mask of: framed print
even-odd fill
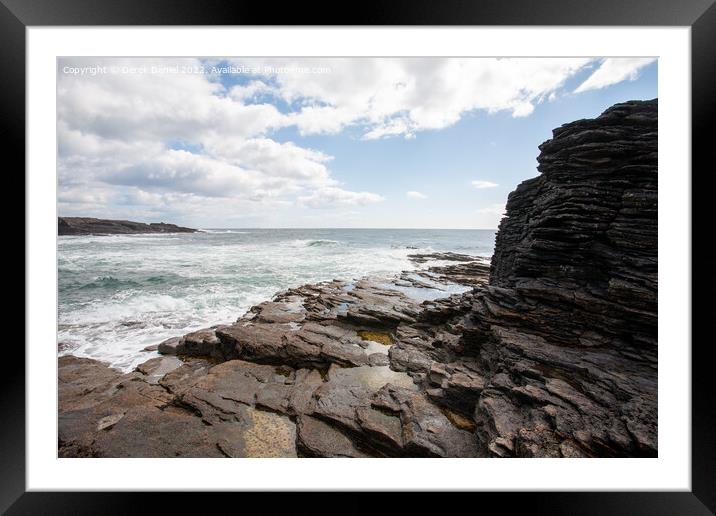
[[[36,513],[49,505],[63,512],[131,511],[133,491],[481,491],[531,491],[507,503],[561,513],[706,514],[714,510],[713,421],[707,378],[706,340],[692,338],[694,314],[707,307],[692,303],[692,269],[711,254],[694,252],[692,222],[707,219],[692,210],[693,170],[710,157],[706,124],[713,112],[713,32],[716,10],[710,3],[593,3],[543,2],[538,9],[523,2],[366,5],[354,18],[312,19],[292,8],[275,14],[243,3],[209,11],[196,2],[157,3],[3,2],[3,63],[9,78],[2,96],[7,151],[24,163],[26,194],[26,361],[5,376],[2,507],[12,514]],[[707,273],[696,288],[710,287]]]

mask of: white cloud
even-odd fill
[[[198,141],[208,134],[218,133],[230,138],[253,136],[283,126],[283,115],[271,104],[245,104],[222,94],[223,86],[197,74],[149,73],[118,73],[86,77],[58,74],[58,118],[71,130],[77,130],[106,139],[129,142],[152,139]],[[62,66],[85,66],[89,64],[101,64],[116,66],[142,66],[146,70],[169,63],[163,59],[71,58],[62,60]],[[201,61],[194,59],[170,59],[171,64],[182,66],[199,66]]]
[[[482,180],[475,180],[471,182],[471,184],[474,188],[479,189],[493,188],[499,186],[498,184],[490,181]]]
[[[497,228],[505,213],[505,203],[496,203],[476,210],[476,215],[474,219],[474,227],[487,229],[492,228]]]
[[[530,102],[523,102],[516,105],[512,108],[512,116],[516,118],[529,116],[534,110],[534,105]]]
[[[267,63],[288,68],[329,66],[331,74],[292,73],[267,75],[278,84],[278,93],[288,102],[301,102],[301,108],[287,116],[304,134],[335,133],[350,125],[362,127],[364,140],[396,136],[413,137],[417,131],[444,128],[458,122],[468,111],[483,110],[490,113],[507,111],[516,117],[528,116],[534,109],[534,105],[563,85],[564,81],[593,60],[587,59],[543,58],[499,59],[449,58],[378,58],[352,59],[348,58],[310,59],[287,58],[283,59],[248,59],[249,66],[263,68]],[[248,60],[236,60],[237,65]]]
[[[197,74],[153,73],[135,73],[131,72],[79,77],[60,73],[58,79],[58,170],[63,208],[73,204],[89,209],[100,205],[99,200],[129,206],[128,197],[149,209],[170,209],[165,202],[170,194],[189,196],[200,204],[212,198],[230,198],[258,203],[265,207],[270,203],[296,201],[299,194],[309,198],[318,190],[338,185],[327,166],[333,157],[320,151],[270,139],[267,133],[294,124],[289,114],[282,113],[262,96],[277,95],[276,87],[263,81],[255,80],[226,89],[219,83]],[[120,59],[64,58],[61,66],[104,65],[118,67],[140,67],[145,71],[161,65],[198,66],[200,61],[192,59]],[[377,194],[340,191],[339,202],[362,202]],[[151,203],[148,194],[164,196],[161,203]],[[89,189],[94,193],[78,196],[76,190]],[[318,205],[323,192],[306,206]],[[174,197],[186,203],[187,197]]]
[[[181,150],[168,150],[162,154],[108,174],[104,178],[107,183],[128,186],[135,186],[162,191],[172,191],[197,194],[209,197],[240,197],[257,199],[281,193],[285,181],[279,177],[273,177],[257,171],[243,169],[223,161]]]
[[[306,206],[314,208],[327,208],[341,206],[349,206],[364,205],[384,201],[383,197],[377,194],[368,192],[355,192],[344,190],[338,187],[325,187],[317,190],[310,195],[299,197],[299,203]]]
[[[655,58],[606,58],[601,63],[598,69],[591,74],[587,79],[574,90],[575,94],[591,90],[599,89],[627,80],[635,80],[638,76],[639,70],[655,61]]]
[[[104,189],[84,186],[80,187],[65,187],[60,189],[57,198],[58,203],[69,204],[73,204],[87,206],[104,206],[109,200],[109,195]]]
[[[57,98],[59,209],[75,213],[105,209],[108,215],[130,206],[135,212],[210,217],[211,209],[223,219],[289,204],[315,208],[330,206],[358,206],[383,201],[379,192],[354,192],[342,188],[331,169],[332,155],[288,141],[277,141],[276,131],[291,128],[303,135],[338,133],[350,127],[363,140],[419,137],[421,131],[445,129],[472,112],[492,113],[505,112],[515,117],[530,116],[536,105],[562,91],[565,81],[581,70],[600,61],[588,59],[346,58],[270,58],[237,60],[238,65],[269,65],[274,69],[321,68],[321,73],[287,73],[272,71],[227,88],[213,75],[166,73],[112,73],[89,76],[58,75]],[[59,67],[97,65],[129,67],[201,66],[202,60],[188,58],[63,58]],[[608,59],[580,88],[589,89],[632,78],[641,65],[633,60]],[[498,186],[488,181],[474,181],[476,189]],[[407,197],[420,198],[417,191]]]
[[[300,147],[291,142],[280,143],[268,138],[253,138],[241,141],[233,141],[218,137],[212,137],[205,145],[205,149],[212,155],[235,165],[260,171],[269,176],[284,178],[303,185],[307,184],[324,185],[332,181],[326,165],[333,157],[316,150]]]
[[[231,88],[228,93],[233,100],[243,101],[256,99],[255,98],[260,95],[278,95],[278,90],[274,87],[262,81],[254,80],[245,85],[236,85]]]
[[[375,127],[364,134],[362,138],[365,140],[374,140],[386,137],[403,135],[402,136],[407,139],[415,138],[415,134],[410,128],[408,120],[402,119],[393,119]]]
[[[417,191],[410,191],[406,192],[406,197],[413,199],[426,199],[427,195]]]

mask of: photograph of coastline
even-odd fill
[[[657,191],[658,61],[653,58],[127,58],[65,57],[57,62],[58,457],[657,457]]]

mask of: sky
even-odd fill
[[[595,117],[616,102],[657,98],[657,59],[640,58],[60,58],[57,66],[58,214],[178,224],[198,228],[358,227],[367,228],[497,228],[509,193],[521,182],[537,175],[538,145],[550,138],[553,128],[578,119]]]

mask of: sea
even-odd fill
[[[492,256],[496,232],[491,230],[360,229],[203,229],[195,233],[58,237],[58,352],[102,360],[125,372],[151,357],[143,350],[146,346],[208,326],[234,322],[251,307],[290,287],[332,279],[352,280],[371,275],[388,276],[420,267],[409,260],[409,254],[448,251],[484,257]]]

